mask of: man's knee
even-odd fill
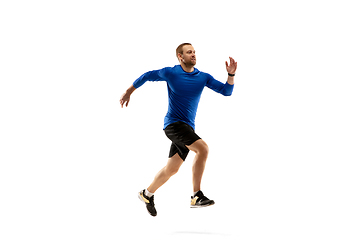
[[[169,160],[165,168],[166,173],[171,176],[177,173],[183,162],[183,161],[177,153],[172,157]]]
[[[171,176],[175,175],[178,171],[180,167],[176,167],[172,166],[172,167],[167,166],[166,169],[166,173]]]
[[[207,144],[205,144],[207,143],[203,141],[203,145],[202,143],[200,150],[199,148],[199,153],[204,155],[208,155],[209,151],[209,148]]]
[[[201,139],[197,141],[196,142],[189,146],[189,149],[193,151],[197,154],[207,155],[205,156],[207,156],[209,152],[209,148],[205,141]]]

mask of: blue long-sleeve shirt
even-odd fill
[[[206,86],[213,90],[226,96],[231,96],[234,86],[227,83],[224,84],[216,80],[209,74],[202,72],[195,68],[193,72],[189,73],[184,71],[180,64],[173,67],[168,67],[158,70],[148,72],[139,77],[133,84],[134,88],[139,88],[141,86],[147,81],[166,81],[167,83],[169,104],[167,113],[164,120],[164,129],[171,124],[180,121],[187,123],[195,130],[195,119],[199,101],[204,87]]]

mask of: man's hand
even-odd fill
[[[235,62],[235,60],[233,58],[229,57],[230,61],[230,66],[226,60],[226,68],[227,72],[231,74],[235,74],[237,67],[237,62]]]
[[[226,69],[229,74],[235,74],[237,67],[237,63],[233,58],[229,57],[230,59],[230,66],[226,60]],[[227,83],[231,85],[235,84],[234,83],[234,76],[228,76]]]
[[[123,107],[124,103],[126,107],[127,107],[130,100],[130,95],[126,93],[125,93],[121,96],[120,100],[120,104],[123,109]]]
[[[127,91],[121,96],[120,100],[120,104],[123,109],[123,107],[124,103],[127,108],[128,105],[130,100],[130,96],[136,89],[132,84]]]

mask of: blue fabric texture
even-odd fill
[[[168,67],[158,70],[150,71],[140,76],[133,84],[134,88],[139,88],[141,86],[147,81],[166,81],[168,90],[168,111],[164,120],[164,130],[169,124],[180,121],[187,123],[195,130],[195,119],[199,101],[203,90],[205,86],[225,96],[231,96],[234,86],[227,83],[223,84],[212,77],[210,74],[202,72],[195,68],[193,72],[189,73],[184,71],[180,64],[173,67]]]

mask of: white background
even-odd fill
[[[73,1],[2,1],[0,5],[0,92],[1,116],[0,215],[0,239],[272,239],[360,239],[360,234],[359,115],[360,91],[360,25],[359,8],[354,1],[119,1]],[[192,152],[176,176],[156,192],[155,199],[158,214],[156,218],[151,217],[137,198],[137,192],[149,185],[157,172],[166,164],[170,143],[162,130],[167,104],[166,84],[149,82],[134,92],[128,108],[121,109],[119,103],[120,95],[144,72],[178,64],[175,54],[176,47],[183,42],[191,42],[197,51],[197,68],[212,75],[222,82],[226,81],[225,61],[232,55],[238,63],[235,88],[232,97],[225,97],[205,88],[199,107],[196,131],[210,145],[210,154],[203,180],[203,192],[217,202],[212,208],[190,209]]]

